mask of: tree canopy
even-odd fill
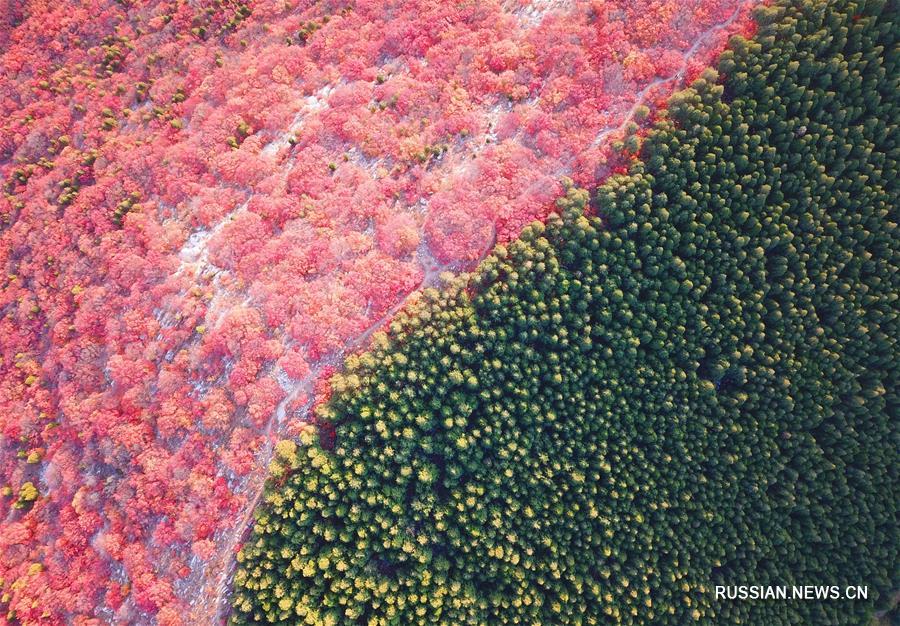
[[[251,535],[238,556],[231,623],[411,625],[594,624],[861,624],[898,584],[897,341],[898,258],[897,207],[897,25],[885,1],[784,0],[759,11],[759,34],[751,41],[736,39],[714,70],[672,99],[667,115],[645,139],[639,162],[589,195],[571,186],[546,224],[534,223],[507,247],[501,246],[475,271],[401,315],[370,352],[349,359],[332,398],[297,442],[283,442]],[[749,583],[764,585],[869,585],[868,602],[738,602],[715,600],[714,585]]]

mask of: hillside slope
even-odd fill
[[[668,94],[718,53],[731,33],[746,29],[752,0],[463,2],[436,0],[14,0],[0,3],[0,536],[0,615],[31,623],[209,623],[221,601],[238,542],[260,491],[273,442],[307,419],[311,405],[327,396],[328,374],[423,287],[438,283],[441,272],[471,268],[498,241],[508,241],[528,222],[550,212],[563,174],[590,185],[609,171],[610,144]]]
[[[759,12],[760,28],[754,41],[735,40],[714,71],[671,99],[666,117],[646,138],[640,163],[597,189],[593,215],[585,214],[588,194],[573,188],[557,203],[561,214],[525,229],[521,238],[495,251],[476,271],[397,319],[372,352],[350,359],[331,399],[297,441],[282,442],[253,532],[239,555],[232,624],[645,624],[860,625],[897,589],[898,535],[898,295],[900,288],[897,16],[886,3],[783,0]],[[868,600],[729,601],[716,598],[715,585],[868,585]]]

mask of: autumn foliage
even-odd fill
[[[730,33],[748,29],[750,0],[523,2],[212,0],[33,1],[0,4],[0,620],[27,623],[202,623],[216,612],[238,540],[258,494],[275,438],[296,427],[310,406],[329,394],[327,375],[420,287],[436,283],[441,272],[466,269],[552,208],[563,174],[591,185],[628,159],[652,108],[721,50]]]

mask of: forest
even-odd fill
[[[317,625],[858,624],[898,618],[897,267],[898,25],[894,0],[0,0],[0,625],[285,623]],[[721,602],[712,587],[741,583],[869,585],[869,600],[832,602]]]
[[[455,5],[439,0],[392,1],[204,0],[6,1],[0,12],[0,385],[0,617],[24,623],[157,623],[170,626],[210,622],[225,607],[235,554],[259,496],[276,440],[293,437],[330,392],[330,375],[423,288],[440,285],[442,273],[471,269],[498,242],[510,241],[528,223],[551,212],[563,174],[587,184],[619,166],[611,144],[646,124],[662,98],[696,74],[723,48],[730,34],[752,28],[748,0],[485,3]]]
[[[896,50],[898,29],[883,3],[867,3],[865,13],[831,3],[782,2],[757,13],[760,28],[754,40],[739,39],[687,90],[677,93],[641,147],[641,159],[590,194],[570,184],[546,223],[533,223],[509,246],[500,246],[475,270],[396,319],[370,353],[350,360],[333,382],[334,395],[296,441],[281,441],[252,534],[239,554],[232,623],[390,624],[865,624],[897,588],[897,322],[897,125],[896,57],[880,58],[881,50]],[[712,586],[747,580],[760,584],[867,581],[878,592],[866,602],[724,602],[711,595]]]

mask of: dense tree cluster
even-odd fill
[[[495,237],[502,243],[552,209],[561,173],[588,185],[604,174],[612,136],[638,99],[652,106],[721,51],[730,33],[747,31],[752,0],[611,0],[594,2],[397,0],[0,0],[0,581],[0,620],[28,623],[157,623],[163,626],[211,622],[245,521],[261,489],[272,441],[289,434],[299,412],[321,398],[330,364],[357,347],[422,284],[433,284],[441,269],[467,267],[482,257]]]
[[[760,12],[761,29],[754,41],[738,40],[721,60],[722,82],[712,70],[672,101],[669,116],[646,138],[642,161],[598,189],[595,218],[585,213],[587,194],[571,187],[546,225],[534,224],[442,295],[432,291],[413,311],[392,322],[393,342],[381,336],[374,351],[352,359],[333,385],[336,393],[297,442],[282,442],[252,533],[238,556],[232,623],[411,625],[416,624],[860,624],[897,584],[898,549],[898,316],[897,18],[884,1],[783,0]],[[868,584],[868,602],[717,602],[715,584]]]

